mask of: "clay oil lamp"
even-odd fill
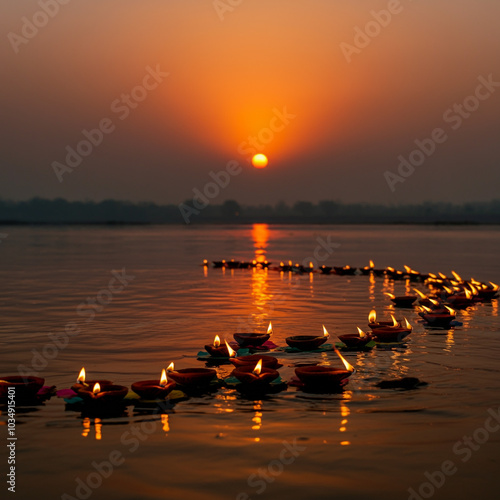
[[[320,272],[323,274],[330,274],[332,270],[332,268],[331,266],[327,266],[323,265],[319,267]]]
[[[227,358],[231,357],[231,354],[235,355],[235,351],[225,342],[225,345],[221,345],[220,337],[216,334],[213,344],[204,346],[205,350],[212,356],[214,357]]]
[[[272,368],[264,366],[262,360],[260,360],[254,365],[247,365],[241,366],[232,371],[232,375],[241,382],[242,386],[241,388],[247,391],[260,391],[268,389],[270,384],[279,377],[279,372]]]
[[[249,269],[256,266],[253,263],[244,261],[240,261],[237,267],[241,269]]]
[[[482,299],[482,300],[486,300],[489,301],[498,296],[498,292],[500,287],[496,284],[489,281],[489,285],[488,285],[482,283],[480,284],[480,288],[477,288],[478,292],[478,297]]]
[[[474,304],[475,301],[472,292],[465,288],[461,293],[454,294],[448,297],[448,301],[454,308],[459,309],[464,309]]]
[[[311,273],[314,272],[314,266],[312,262],[311,263],[310,261],[308,266],[301,266],[302,273],[303,272],[307,272]]]
[[[366,266],[362,268],[360,268],[360,270],[363,275],[367,275],[371,273],[374,269],[374,263],[371,259],[369,262],[369,266]]]
[[[311,365],[303,366],[295,368],[295,374],[304,385],[315,390],[320,390],[337,389],[347,384],[349,377],[355,372],[355,368],[347,362],[347,361],[336,348],[335,353],[339,356],[346,369],[340,369],[333,367]]]
[[[281,260],[279,267],[280,271],[291,271],[293,266],[292,261],[288,261],[288,263],[286,264],[282,261]]]
[[[175,370],[173,363],[172,362],[167,370],[169,377],[179,385],[189,389],[202,388],[206,387],[216,378],[217,374],[216,370],[205,368],[190,368]]]
[[[238,333],[232,334],[237,343],[242,347],[257,347],[262,345],[269,340],[272,333],[272,326],[271,321],[266,334],[262,333]]]
[[[236,261],[233,259],[232,259],[226,263],[226,266],[230,269],[237,269],[240,265],[240,261]]]
[[[371,310],[368,317],[369,321],[368,325],[372,331],[379,328],[389,326],[394,326],[394,321],[398,325],[399,325],[392,315],[391,316],[392,320],[390,321],[377,321],[377,317],[376,312],[375,310]]]
[[[447,306],[445,306],[445,309],[439,310],[432,310],[422,305],[422,310],[419,314],[426,322],[430,326],[441,328],[449,328],[452,322],[456,317],[455,311]]]
[[[431,298],[424,294],[419,290],[418,289],[414,289],[415,293],[417,294],[419,298],[418,303],[427,307],[432,308],[440,307],[440,303],[438,300]]]
[[[250,355],[242,356],[230,359],[230,362],[237,368],[244,366],[250,366],[254,367],[258,361],[262,361],[263,366],[267,368],[271,368],[276,369],[281,366],[276,357],[265,355],[254,354]]]
[[[93,386],[89,386],[79,390],[78,395],[84,402],[86,404],[98,406],[111,405],[119,403],[123,400],[128,393],[128,388],[124,386],[111,384],[101,387],[100,383],[96,382]]]
[[[400,324],[392,315],[393,322],[392,326],[383,326],[379,328],[374,329],[372,332],[375,341],[379,343],[393,343],[400,342],[409,335],[412,331],[412,327],[406,318]]]
[[[329,335],[325,327],[323,325],[323,330],[324,334],[322,336],[308,335],[301,335],[288,337],[285,339],[287,344],[292,348],[296,348],[302,351],[310,351],[316,349],[325,343],[328,339]]]
[[[352,268],[351,266],[347,265],[342,267],[334,266],[334,270],[335,274],[340,275],[353,275],[357,272],[356,271],[357,268]]]
[[[385,273],[386,275],[394,280],[400,280],[404,278],[404,273],[391,267],[387,267],[385,271]]]
[[[406,276],[410,279],[410,281],[416,282],[421,280],[421,273],[420,273],[405,265],[404,267],[406,272]]]
[[[271,265],[273,263],[266,260],[262,262],[257,263],[264,269],[269,268]]]
[[[9,388],[14,388],[15,392],[15,401],[24,400],[31,400],[36,398],[37,394],[43,386],[45,379],[33,376],[7,376],[5,377],[0,377],[0,401],[4,401],[8,399],[9,392]]]
[[[212,264],[214,268],[221,268],[226,267],[226,261],[224,260],[220,260],[222,261],[212,261]]]
[[[387,293],[384,294],[387,295],[393,303],[394,303],[395,307],[404,308],[411,308],[414,302],[416,301],[417,297],[416,295],[408,295],[396,296],[390,293],[385,292]]]
[[[357,326],[358,334],[346,334],[338,336],[339,340],[345,344],[347,348],[355,350],[360,350],[364,348],[367,344],[373,340],[373,337],[371,333],[367,333],[362,330]]]
[[[176,384],[173,380],[169,381],[165,370],[163,370],[159,380],[146,380],[133,383],[131,387],[133,391],[141,397],[141,398],[146,400],[163,399],[173,390]]]
[[[86,372],[83,366],[77,378],[77,383],[70,388],[79,395],[80,390],[86,391],[91,390],[98,382],[101,389],[108,386],[113,384],[113,382],[108,380],[101,379],[89,380],[86,379]]]

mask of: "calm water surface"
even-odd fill
[[[65,407],[64,400],[54,397],[40,406],[17,408],[17,489],[12,498],[31,499],[87,498],[108,500],[199,499],[407,499],[410,487],[434,498],[497,498],[500,432],[482,430],[490,410],[500,407],[500,339],[497,299],[458,313],[463,326],[447,331],[425,330],[413,309],[404,311],[415,329],[405,346],[345,355],[358,370],[342,394],[309,394],[293,388],[255,401],[229,389],[179,402],[156,414],[128,407],[125,413],[111,418],[88,418]],[[281,274],[276,271],[203,269],[201,260],[266,258],[271,261],[323,258],[328,241],[335,249],[321,264],[364,266],[373,258],[377,267],[408,265],[423,272],[456,271],[464,277],[500,282],[499,228],[282,226],[257,225],[245,227],[2,227],[0,233],[9,233],[0,245],[0,320],[1,375],[15,374],[20,364],[37,369],[47,384],[68,389],[83,365],[91,375],[129,386],[135,381],[156,377],[171,360],[177,368],[205,366],[195,355],[218,334],[231,340],[233,332],[250,328],[264,330],[272,319],[275,343],[282,345],[288,335],[320,333],[324,323],[332,334],[354,333],[356,325],[365,326],[371,307],[383,317],[391,308],[384,292],[404,293],[409,284],[376,278]],[[113,270],[124,270],[131,277],[123,290],[91,318],[90,309],[79,305],[99,295],[105,298]],[[296,356],[280,353],[282,378],[289,379],[297,362],[312,361],[341,366],[334,352]],[[52,360],[45,361],[38,355],[69,323],[76,323],[80,331]],[[381,379],[414,376],[430,384],[413,391],[381,390],[374,386]],[[447,460],[453,462],[454,471],[439,488],[423,482]],[[113,452],[123,458],[107,478],[92,474]],[[281,464],[285,442],[294,447],[295,460]],[[7,453],[0,453],[0,471],[7,473]],[[1,413],[2,438],[6,444],[5,407]],[[228,366],[220,366],[220,377],[230,373]],[[464,436],[473,436],[472,446],[463,443]],[[77,487],[88,480],[91,490]],[[5,482],[1,497],[9,498]]]

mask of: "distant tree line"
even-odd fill
[[[189,223],[253,223],[257,222],[306,224],[358,224],[437,223],[500,224],[500,200],[459,204],[443,203],[428,203],[406,205],[350,204],[327,200],[316,203],[305,201],[299,201],[291,205],[281,201],[273,205],[258,205],[254,206],[242,205],[233,200],[227,200],[220,204],[213,203],[200,210],[193,210],[193,214],[189,217]],[[178,205],[173,204],[163,205],[148,202],[136,203],[115,200],[95,201],[77,201],[71,202],[61,198],[50,200],[37,197],[27,201],[12,201],[0,200],[0,224],[44,223],[49,224],[186,224]],[[182,205],[194,208],[191,201],[187,201]]]

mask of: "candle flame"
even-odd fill
[[[369,266],[372,270],[375,266],[374,265],[374,263],[371,259],[369,262]]]
[[[358,327],[357,326],[358,333],[361,339],[362,338],[366,336],[366,334],[363,330]]]
[[[376,316],[376,312],[373,308],[373,310],[371,310],[368,317],[369,321],[370,324],[376,323],[377,315]]]
[[[168,365],[167,370],[167,371],[172,372],[170,371],[174,371],[174,362],[172,362]]]
[[[220,346],[220,338],[217,334],[214,339],[214,343],[213,344],[215,348],[216,346],[216,348]]]
[[[101,390],[100,384],[98,383],[96,383],[93,388],[93,394],[98,394]]]
[[[455,315],[456,313],[456,311],[451,308],[447,306],[445,306],[446,310],[447,308],[450,314],[451,315]]]
[[[280,267],[284,267],[284,263],[282,260],[280,263]]]
[[[415,293],[416,292],[419,296],[421,298],[426,299],[427,297],[427,295],[426,295],[419,290],[417,289],[413,289]]]
[[[439,305],[439,301],[434,299],[429,298],[429,300],[433,305],[437,306]]]
[[[490,281],[489,283],[491,284],[494,290],[494,291],[498,291],[500,287],[499,285],[494,283]]]
[[[168,381],[168,380],[165,368],[164,370],[163,368],[161,375],[160,381],[160,385],[161,387],[165,387],[167,385]]]
[[[407,319],[408,318],[404,317],[404,325],[406,329],[408,329],[412,330],[412,326],[411,325]]]
[[[395,299],[395,295],[394,295],[390,293],[385,292],[385,296],[386,295],[391,299]]]
[[[339,357],[347,370],[353,373],[355,370],[355,369],[341,354],[338,350],[338,349],[334,348],[336,353]]]
[[[439,277],[444,280],[448,279],[446,278],[448,277],[444,274],[440,272],[438,272]]]
[[[467,299],[471,299],[473,295],[468,289],[464,289],[465,295]]]
[[[329,337],[329,333],[323,324],[323,334],[325,337]]]
[[[292,264],[292,261],[290,260],[289,259],[288,264],[291,268]]]
[[[399,325],[398,321],[395,318],[391,313],[391,317],[393,324],[394,327],[398,327]]]
[[[312,270],[313,268],[314,267],[312,262],[309,262],[309,266]]]
[[[227,341],[226,339],[225,342],[229,355],[230,359],[232,357],[236,357],[236,353],[230,346]]]
[[[427,307],[422,305],[421,307],[424,312],[429,313],[433,311],[431,309]]]
[[[454,292],[449,287],[445,286],[443,286],[443,288],[448,294],[453,295]]]
[[[260,375],[262,368],[262,359],[260,359],[257,363],[252,373],[256,375]]]
[[[412,270],[409,266],[405,265],[404,266],[405,270],[407,273],[411,273],[412,271]]]
[[[83,366],[82,368],[77,379],[77,382],[83,384],[85,383],[86,375],[85,369]]]
[[[206,266],[208,265],[208,260],[206,259],[203,260],[203,265]]]
[[[271,334],[273,333],[272,322],[270,322],[267,330],[267,334]]]
[[[463,281],[460,275],[454,271],[452,270],[451,272],[454,277],[458,282],[462,282]]]

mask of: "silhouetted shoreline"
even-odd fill
[[[39,198],[19,202],[0,200],[0,225],[142,225],[165,224],[173,225],[242,224],[264,223],[285,225],[290,224],[324,225],[328,224],[351,225],[379,224],[390,225],[500,225],[500,200],[460,204],[436,203],[390,206],[370,204],[348,204],[331,201],[321,201],[316,204],[300,201],[291,206],[279,201],[276,205],[243,206],[231,199],[219,204],[210,204],[203,208],[197,208],[186,202],[180,205],[160,205],[153,203],[136,203],[114,200],[108,200],[100,202],[72,202],[62,199],[51,200]]]

